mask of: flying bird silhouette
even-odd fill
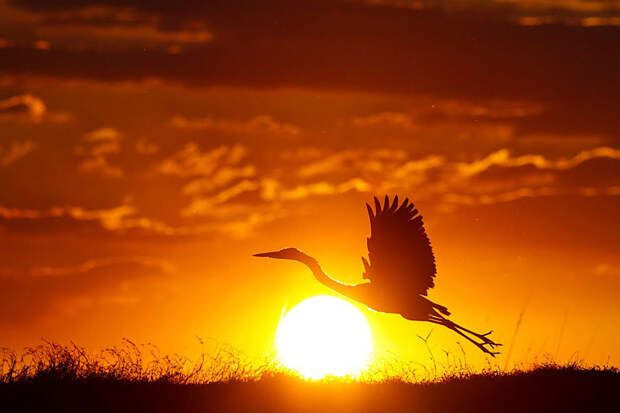
[[[406,198],[400,206],[397,195],[391,203],[387,195],[382,208],[378,199],[374,197],[375,211],[366,203],[370,220],[371,236],[367,240],[370,262],[362,256],[364,268],[363,278],[370,281],[355,285],[348,285],[333,279],[324,273],[317,260],[295,248],[287,248],[277,251],[255,254],[253,256],[294,260],[303,263],[310,269],[317,280],[331,289],[372,309],[379,312],[400,314],[405,320],[426,321],[447,327],[470,341],[484,352],[494,357],[498,352],[492,350],[501,345],[488,338],[492,331],[480,334],[463,327],[446,318],[450,313],[446,307],[433,302],[426,298],[428,290],[433,287],[436,274],[435,260],[429,239],[424,228],[422,217],[412,203]]]

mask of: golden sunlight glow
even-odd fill
[[[319,379],[329,375],[335,376],[358,375],[368,362],[372,353],[372,338],[370,328],[365,318],[360,311],[347,301],[332,296],[317,296],[305,300],[286,313],[279,323],[276,335],[276,347],[279,359],[286,367],[298,372],[301,376],[311,379]]]

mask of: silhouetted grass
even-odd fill
[[[0,349],[0,383],[94,382],[146,383],[197,384],[256,381],[277,376],[297,377],[296,373],[288,370],[277,362],[274,357],[267,357],[261,361],[254,360],[231,348],[219,345],[211,354],[203,350],[195,360],[176,354],[162,354],[156,346],[151,344],[137,344],[124,338],[121,345],[108,348],[94,354],[75,344],[63,345],[48,341],[36,346],[28,347],[20,354],[7,348]],[[321,381],[340,382],[361,382],[370,383],[391,381],[410,382],[430,382],[439,380],[443,377],[459,377],[471,374],[466,362],[447,353],[445,362],[436,360],[434,353],[427,343],[427,350],[433,363],[432,370],[420,363],[406,362],[384,358],[373,362],[363,373],[354,377],[327,377]],[[442,368],[439,374],[438,365]]]
[[[3,348],[0,375],[0,411],[69,411],[147,411],[151,412],[220,411],[271,411],[275,412],[308,411],[430,412],[457,411],[493,412],[556,411],[619,411],[620,372],[612,367],[584,367],[576,363],[562,365],[546,362],[525,370],[501,371],[496,368],[473,374],[464,362],[447,353],[444,372],[440,377],[432,370],[385,360],[376,363],[359,378],[329,378],[316,382],[307,382],[287,372],[272,360],[256,363],[229,349],[219,349],[211,355],[203,354],[194,361],[178,355],[162,355],[153,345],[137,345],[126,339],[122,345],[91,354],[76,345],[65,346],[47,341],[20,354]]]
[[[184,356],[176,354],[162,354],[156,346],[151,344],[138,345],[127,339],[123,339],[122,345],[108,348],[96,353],[90,353],[84,348],[75,344],[67,345],[46,341],[39,345],[27,348],[20,354],[8,348],[1,349],[0,370],[0,383],[48,383],[53,382],[90,383],[94,382],[200,384],[216,382],[227,382],[235,380],[255,380],[265,375],[269,362],[258,363],[245,358],[236,350],[221,346],[211,355],[203,351],[197,360],[191,360]]]

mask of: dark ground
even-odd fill
[[[314,412],[477,412],[620,412],[620,372],[614,369],[593,370],[570,367],[542,367],[529,372],[506,374],[490,374],[448,379],[441,382],[425,384],[409,384],[397,382],[374,384],[352,383],[310,383],[284,376],[263,379],[256,382],[237,382],[195,385],[163,383],[136,383],[113,380],[90,380],[75,381],[44,378],[25,383],[21,382],[0,384],[0,411],[7,412],[199,412],[288,412],[295,411]]]

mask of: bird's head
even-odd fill
[[[304,261],[311,257],[296,248],[286,248],[278,251],[267,252],[263,253],[254,254],[254,256],[259,257],[267,257],[279,259],[286,259],[300,261]]]

